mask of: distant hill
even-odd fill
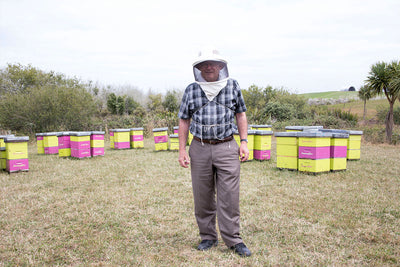
[[[310,93],[302,94],[298,94],[302,96],[303,96],[307,99],[313,99],[317,98],[322,99],[358,99],[358,92],[356,91],[329,91],[327,92]]]

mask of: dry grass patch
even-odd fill
[[[61,159],[56,156],[37,156],[35,144],[29,146],[30,171],[25,173],[0,174],[1,191],[0,206],[0,266],[31,265],[127,265],[160,266],[254,266],[277,265],[400,265],[400,148],[395,146],[362,144],[362,160],[348,162],[348,171],[315,175],[276,170],[275,153],[269,162],[252,161],[242,164],[241,194],[242,236],[253,253],[252,257],[244,259],[236,256],[222,244],[208,252],[200,252],[195,249],[200,240],[194,216],[190,172],[178,166],[177,152],[154,152],[152,140],[145,140],[145,149],[135,150],[106,150],[106,156],[81,160]]]

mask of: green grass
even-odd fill
[[[323,99],[341,99],[339,98],[347,99],[345,98],[352,99],[358,99],[358,92],[356,91],[327,91],[329,92],[325,92],[309,93],[301,94],[299,95],[303,96],[308,99],[318,98]]]
[[[360,265],[365,266],[398,266],[400,262],[400,159],[399,146],[362,144],[360,161],[349,161],[347,171],[312,175],[276,169],[275,145],[273,144],[271,161],[255,161],[243,163],[241,173],[241,235],[253,254],[250,258],[239,258],[222,243],[208,252],[200,252],[195,249],[200,240],[194,217],[190,170],[179,167],[177,152],[154,152],[152,140],[146,139],[144,150],[106,150],[106,156],[81,160],[61,159],[54,155],[37,155],[35,144],[29,146],[30,171],[11,174],[0,172],[0,266],[52,266],[56,265],[133,266],[264,266],[272,265],[299,266],[317,265],[322,266]]]

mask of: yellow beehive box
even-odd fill
[[[110,143],[110,148],[114,148],[114,133],[112,129],[109,131]]]
[[[59,157],[70,157],[71,155],[71,148],[63,148],[58,150],[59,152]]]
[[[21,137],[7,137],[4,139],[6,152],[5,157],[6,155],[6,160],[25,159],[29,158],[28,157],[28,145],[29,137],[25,136]]]
[[[349,149],[360,149],[361,145],[361,135],[349,135],[348,142],[347,146],[348,146]]]
[[[320,173],[323,172],[329,172],[330,170],[330,158],[326,158],[328,159],[315,159],[317,160],[309,159],[298,159],[298,170],[301,172]]]
[[[190,145],[193,139],[193,136],[191,132],[189,132],[188,135],[187,145]]]
[[[173,134],[169,136],[169,140],[170,144],[169,146],[169,150],[174,151],[178,151],[179,149],[179,139],[177,134]]]
[[[273,132],[271,131],[262,131],[258,130],[255,132],[254,139],[254,150],[264,151],[265,150],[270,150],[272,145],[272,136]]]
[[[360,160],[360,149],[348,149],[347,152],[347,159],[350,160]]]
[[[297,156],[283,156],[277,155],[277,168],[284,169],[297,170],[298,168],[298,160]]]
[[[331,146],[347,146],[348,140],[347,138],[332,138],[331,141]]]
[[[88,135],[76,136],[78,135],[71,135],[70,137],[70,141],[73,142],[90,142],[90,132],[88,132]]]
[[[90,147],[104,147],[104,140],[90,140]]]
[[[114,145],[117,142],[130,142],[130,129],[114,129],[114,139],[113,137]]]
[[[6,168],[6,148],[4,147],[0,147],[0,168],[1,170],[5,170]]]
[[[37,153],[40,154],[45,154],[44,145],[44,137],[43,133],[36,133],[37,147]]]
[[[333,171],[346,170],[347,166],[347,159],[345,158],[331,158],[330,161],[330,169]]]
[[[58,147],[58,137],[56,132],[51,132],[47,133],[44,133],[43,139],[44,145],[44,147]]]
[[[164,142],[166,143],[155,143],[155,150],[158,151],[163,151],[168,150],[168,142]]]
[[[143,132],[144,128],[142,127],[138,128],[131,128],[130,131],[130,140],[131,148],[142,148],[144,147],[144,143],[143,140],[144,140],[143,136]]]
[[[299,141],[298,146],[301,147],[330,147],[330,137],[321,137],[323,136],[317,137],[305,137],[299,136]],[[303,133],[305,133],[304,131]]]

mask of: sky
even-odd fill
[[[5,68],[9,64],[31,65],[44,71],[52,71],[103,85],[120,86],[132,86],[144,92],[150,90],[163,93],[169,90],[183,89],[194,80],[192,64],[201,49],[206,46],[214,46],[227,59],[230,76],[238,81],[243,90],[251,86],[284,88],[294,93],[322,92],[343,90],[353,86],[358,90],[363,84],[372,65],[380,61],[400,60],[400,0],[297,0],[204,0],[200,1],[178,0],[0,0],[0,68]]]

